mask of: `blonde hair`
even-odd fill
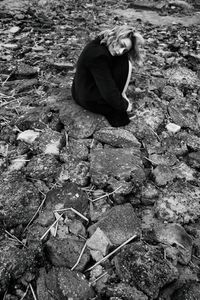
[[[101,40],[100,44],[106,44],[108,48],[109,46],[114,45],[124,38],[130,38],[131,42],[132,42],[132,46],[128,53],[131,62],[135,62],[140,65],[142,60],[139,50],[138,44],[144,44],[144,40],[140,33],[136,32],[134,28],[130,26],[126,25],[122,25],[124,26],[117,26],[112,29],[108,29],[100,32],[98,36]]]

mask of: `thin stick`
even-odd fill
[[[5,229],[5,233],[11,237],[15,240],[17,241],[25,247],[27,248],[26,245],[15,236],[10,233],[6,230]]]
[[[7,291],[6,289],[6,293],[5,291],[3,299],[4,300],[6,299]]]
[[[27,293],[29,289],[29,285],[28,285],[24,294],[20,299],[21,300],[23,300],[27,294]]]
[[[94,202],[101,199],[105,197],[107,197],[113,194],[123,186],[120,186],[113,191],[114,192],[106,193],[106,194],[99,197],[93,200],[90,201]]]
[[[62,212],[66,211],[71,210],[76,214],[80,216],[82,218],[88,222],[89,222],[89,219],[87,218],[75,209],[71,207],[69,208],[55,210],[53,211],[58,212]]]
[[[85,243],[82,249],[78,259],[76,263],[75,264],[71,269],[73,271],[79,263],[83,254],[86,247],[86,243]]]
[[[114,250],[109,254],[93,265],[93,266],[86,270],[86,271],[90,271],[91,270],[95,267],[101,263],[106,260],[120,249],[125,245],[131,241],[132,240],[136,238],[138,236],[136,235],[133,236],[126,241]]]
[[[62,213],[56,221],[54,221],[54,222],[42,236],[40,239],[40,240],[44,240],[43,239],[48,233],[54,225],[58,222],[61,217],[62,217],[63,213]]]
[[[95,281],[90,282],[90,285],[92,285],[96,282],[107,274],[109,273],[107,272],[104,273],[94,280]]]
[[[37,300],[37,298],[33,289],[32,285],[30,283],[29,285],[31,290],[34,300]]]
[[[46,199],[46,195],[43,194],[45,193],[40,192],[44,195],[44,198],[38,208],[34,215],[25,228],[24,231],[25,232],[33,221],[39,212],[43,205]]]

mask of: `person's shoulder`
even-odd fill
[[[100,57],[109,58],[110,56],[109,52],[106,46],[100,43],[100,39],[98,38],[96,38],[88,43],[85,48],[84,51],[85,56],[90,60],[96,59]]]

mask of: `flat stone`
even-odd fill
[[[107,254],[110,246],[112,245],[110,241],[103,231],[99,228],[96,229],[96,230],[87,241],[86,243],[88,247],[92,250],[94,250],[100,252],[101,258]]]
[[[169,84],[173,85],[178,87],[182,85],[190,87],[196,87],[200,85],[200,81],[198,78],[197,74],[191,70],[185,67],[178,67],[176,68],[170,68],[165,71],[165,75],[167,79]]]
[[[169,132],[174,133],[176,133],[180,131],[181,127],[178,125],[174,123],[168,123],[166,126],[166,128]]]
[[[85,243],[83,241],[77,240],[70,238],[60,239],[55,237],[51,237],[47,242],[45,247],[48,254],[48,256],[51,262],[54,266],[72,268],[76,263],[77,262],[80,255],[82,249]],[[81,257],[80,261],[76,267],[76,270],[81,271],[83,270],[85,266],[88,262],[90,258],[90,255],[88,250],[86,249]]]
[[[128,284],[122,282],[120,283],[114,284],[107,286],[106,287],[105,296],[112,298],[115,297],[114,299],[119,299],[134,300],[148,300],[148,297],[142,292],[138,290],[133,286],[131,286]]]
[[[53,182],[53,180],[57,179],[59,172],[60,174],[61,167],[60,163],[56,160],[55,156],[51,155],[39,154],[40,155],[33,156],[33,157],[27,165],[26,168],[26,174],[32,178],[42,179],[43,180],[47,180]]]
[[[155,228],[155,231],[156,237],[158,241],[167,245],[173,246],[174,250],[174,254],[176,255],[176,261],[180,262],[181,264],[185,264],[187,265],[191,259],[193,242],[191,237],[180,224],[172,223],[174,224],[169,224],[160,226]]]
[[[185,144],[191,148],[192,148],[192,150],[196,151],[200,151],[200,137],[194,134],[185,132],[181,132],[177,134],[177,138],[183,141],[184,143],[185,141]]]
[[[38,71],[38,68],[34,67],[31,66],[22,62],[18,63],[18,64],[14,73],[17,76],[21,76],[26,77],[33,76],[37,75]]]
[[[0,177],[0,188],[1,192],[0,197],[0,218],[4,223],[6,227],[13,227],[19,225],[24,225],[28,223],[31,219],[38,208],[40,201],[38,191],[31,182],[26,181],[26,180],[22,173],[18,172],[13,172],[9,174],[7,174],[4,178]]]
[[[34,149],[41,153],[45,154],[54,155],[58,156],[61,148],[62,148],[64,142],[64,138],[62,134],[56,131],[54,131],[50,129],[45,129],[47,130],[43,131],[34,143],[33,145]]]
[[[181,127],[186,127],[198,132],[200,127],[199,128],[198,117],[198,105],[190,102],[185,99],[179,100],[181,99],[175,99],[170,102],[168,106],[168,110],[169,114],[172,119],[173,122]]]
[[[170,190],[164,190],[163,195],[160,195],[158,200],[155,206],[155,212],[159,219],[164,221],[184,224],[185,223],[194,222],[198,217],[200,213],[199,205],[200,189],[198,186],[194,186],[187,182],[186,183],[182,182],[177,182],[170,186]]]
[[[187,145],[187,141],[186,139],[182,139],[181,136],[179,138],[179,134],[178,132],[175,136],[171,136],[163,139],[162,142],[162,147],[164,151],[168,151],[168,152],[173,154],[174,155],[180,156],[186,154],[188,151]]]
[[[200,167],[200,151],[196,151],[198,152],[192,152],[188,154],[188,163],[191,167],[199,169]]]
[[[40,132],[32,130],[29,129],[19,133],[17,137],[17,141],[18,140],[25,142],[29,144],[33,144],[33,143],[35,140],[40,134]]]
[[[9,31],[11,34],[15,34],[20,31],[20,27],[18,26],[14,26],[10,28]]]
[[[62,108],[59,113],[61,122],[65,125],[65,129],[70,137],[79,138],[86,138],[91,136],[94,132],[102,127],[108,126],[108,123],[104,117],[100,115],[96,114],[95,114],[84,109],[80,106],[76,104],[73,100],[68,100]]]
[[[130,204],[125,204],[123,205],[118,205],[114,207],[109,210],[101,217],[99,221],[89,227],[88,230],[91,236],[95,231],[99,227],[109,239],[113,245],[119,245],[121,244],[130,238],[134,235],[139,235],[140,233],[140,221],[137,217],[133,208]]]
[[[181,288],[174,292],[172,296],[171,295],[171,300],[185,300],[192,299],[197,300],[195,299],[200,299],[200,283],[195,281],[194,282],[184,283],[184,284]]]
[[[118,276],[120,277],[122,281],[128,283],[132,286],[134,286],[139,290],[143,292],[150,297],[154,299],[158,296],[160,289],[174,280],[178,278],[178,271],[169,261],[164,258],[163,251],[153,246],[147,245],[140,243],[134,243],[129,245],[124,246],[120,252],[116,255],[115,259],[115,264]]]
[[[107,181],[112,177],[116,178],[120,183],[120,180],[130,181],[134,184],[141,184],[145,179],[145,175],[142,163],[140,156],[140,150],[133,148],[128,148],[126,149],[114,149],[94,150],[91,154],[90,165],[90,169],[91,181],[98,186],[107,185]]]
[[[162,110],[162,109],[154,107],[150,107],[148,108],[142,109],[139,113],[138,111],[138,116],[142,116],[143,119],[144,117],[145,122],[151,129],[152,130],[156,131],[161,124],[163,123],[164,119],[164,114]]]
[[[165,152],[164,154],[160,154],[154,153],[149,154],[149,159],[152,164],[152,165],[156,166],[161,165],[167,166],[171,166],[175,165],[178,161],[178,160],[174,154],[169,152]]]
[[[124,129],[108,127],[109,128],[103,128],[98,131],[94,134],[94,138],[103,143],[109,144],[110,145],[114,147],[121,148],[138,147],[139,149],[141,145],[135,136],[130,132]]]
[[[61,187],[60,187],[53,189],[47,193],[46,198],[46,205],[47,209],[55,210],[56,206],[60,205],[63,208],[69,208],[71,207],[77,210],[82,213],[83,213],[87,210],[88,206],[88,198],[86,194],[75,184],[73,183],[67,182]]]
[[[173,171],[170,166],[162,165],[158,165],[152,172],[153,176],[154,174],[155,181],[158,186],[163,186],[170,182],[172,182],[175,177],[175,175]]]
[[[40,275],[37,281],[37,292],[39,299],[47,300],[52,299],[52,295],[57,299],[66,299],[81,300],[90,299],[95,296],[93,289],[89,286],[89,282],[85,278],[85,277],[82,273],[70,270],[66,268],[55,268],[53,267],[47,274],[45,269],[40,269]]]

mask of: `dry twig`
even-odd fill
[[[102,278],[103,277],[108,274],[108,272],[104,272],[104,273],[99,276],[99,277],[94,280],[95,281],[90,282],[90,285],[92,285]]]
[[[41,240],[45,239],[44,238],[55,224],[58,222],[64,213],[62,213],[59,218],[58,217],[56,221],[54,221],[54,222],[42,236],[40,239]]]
[[[19,243],[25,247],[27,246],[15,236],[10,233],[6,230],[5,229],[5,233],[11,237]]]
[[[114,192],[106,193],[106,194],[99,197],[93,200],[89,200],[92,202],[94,202],[101,199],[105,197],[107,197],[113,194],[123,186],[120,186],[113,191]]]
[[[87,218],[75,209],[71,207],[69,208],[60,209],[53,211],[56,212],[64,212],[70,210],[74,212],[74,213],[78,215],[82,218],[88,222],[89,222],[89,219]]]
[[[29,289],[29,285],[28,285],[24,294],[20,299],[21,300],[23,300],[27,294],[27,293]]]
[[[86,247],[86,243],[85,243],[82,249],[78,259],[76,263],[75,264],[71,269],[73,271],[79,263],[83,254]]]
[[[136,235],[133,236],[126,241],[110,253],[106,256],[96,263],[91,267],[85,271],[89,271],[91,270],[95,267],[101,263],[106,260],[120,249],[125,245],[131,241],[132,240],[136,238],[138,236]]]
[[[29,285],[31,290],[34,300],[37,300],[37,298],[33,289],[32,285],[30,283]]]

